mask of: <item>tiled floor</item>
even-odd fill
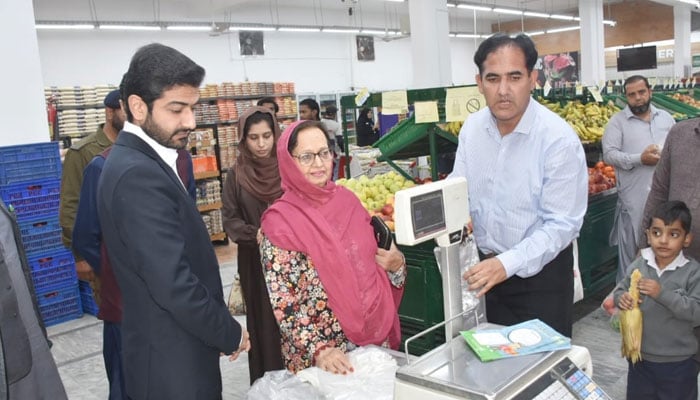
[[[62,378],[70,399],[83,400],[101,400],[107,398],[108,390],[106,377],[104,371],[101,349],[102,323],[94,317],[87,315],[79,319],[48,328],[50,338],[54,344],[52,350]],[[591,298],[578,303],[575,310],[577,321],[574,325],[573,342],[586,347],[591,351],[594,367],[594,380],[614,399],[623,399],[625,395],[626,372],[627,368],[625,361],[619,356],[620,338],[609,326],[609,319],[598,306],[600,302],[599,298]],[[224,399],[242,399],[249,388],[248,380],[247,357],[244,353],[238,361],[230,362],[225,358],[221,359]],[[226,296],[236,271],[235,245],[217,245],[216,249],[221,265],[221,273]],[[239,320],[243,325],[246,319],[239,316]]]

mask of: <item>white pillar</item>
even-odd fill
[[[674,67],[673,69],[675,78],[690,77],[692,68],[691,43],[690,45],[691,33],[691,11],[689,5],[678,5],[673,7],[674,11],[674,36],[675,40],[674,49]]]
[[[580,80],[585,85],[591,85],[596,84],[605,80],[604,30],[603,21],[604,17],[603,0],[588,0],[579,2],[580,28],[580,48],[579,61],[581,65],[581,73]]]
[[[0,1],[0,52],[5,60],[0,68],[3,76],[3,94],[0,99],[0,146],[50,141],[44,96],[41,69],[34,17],[33,5],[31,1]]]
[[[413,88],[419,88],[448,86],[452,84],[451,62],[449,38],[449,26],[447,6],[446,0],[409,0],[409,11],[411,35],[410,34],[413,66]]]

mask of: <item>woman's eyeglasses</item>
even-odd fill
[[[329,161],[332,157],[332,152],[328,149],[324,149],[316,153],[304,153],[297,155],[293,155],[293,157],[297,158],[300,164],[304,166],[312,165],[317,155],[322,161]]]

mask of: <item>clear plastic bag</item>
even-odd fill
[[[475,265],[480,261],[476,244],[472,234],[464,237],[459,247],[459,256],[460,262],[463,267],[462,271],[462,275]],[[479,305],[479,300],[476,296],[477,292],[469,290],[467,280],[461,279],[463,311],[469,310]]]
[[[291,400],[295,399],[304,400],[325,400],[324,396],[319,390],[308,383],[303,381],[295,375],[287,370],[274,371],[266,372],[263,377],[256,380],[245,396],[245,400]]]
[[[346,375],[333,374],[316,367],[308,368],[297,373],[298,377],[316,387],[323,393],[324,399],[333,400],[353,400],[357,399],[392,400],[395,380],[395,374],[398,367],[397,362],[391,355],[377,346],[370,345],[355,349],[347,354],[349,360],[354,368],[354,372]]]

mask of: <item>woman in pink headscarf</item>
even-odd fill
[[[398,311],[406,275],[404,257],[393,243],[390,250],[378,249],[367,212],[353,193],[331,181],[333,159],[329,141],[322,124],[316,121],[299,121],[288,127],[279,139],[277,151],[283,194],[262,216],[263,239],[260,246],[263,267],[273,311],[280,326],[282,353],[286,366],[292,373],[314,365],[332,373],[346,373],[354,371],[345,353],[357,347],[372,344],[397,349],[400,342]]]

